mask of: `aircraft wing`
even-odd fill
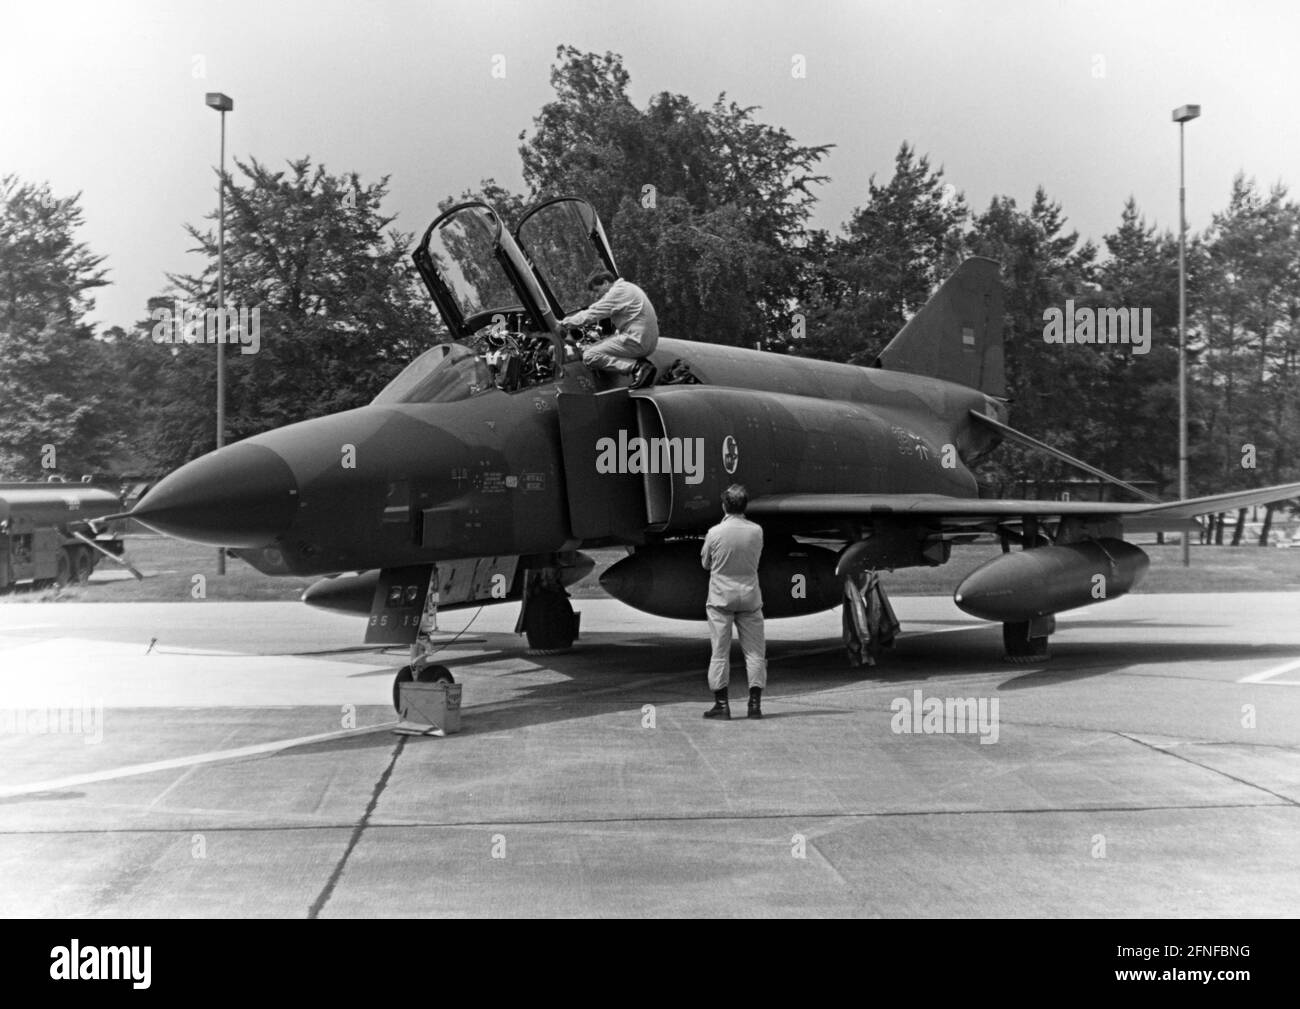
[[[873,518],[889,515],[936,519],[948,528],[992,530],[1003,521],[1029,516],[1050,520],[1071,517],[1120,520],[1127,532],[1149,532],[1193,528],[1197,516],[1274,502],[1300,496],[1300,482],[1166,503],[1132,503],[966,498],[924,494],[795,494],[766,496],[752,501],[747,511],[751,516]]]

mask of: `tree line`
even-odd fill
[[[1001,262],[1011,424],[1126,479],[1147,482],[1164,496],[1177,491],[1177,236],[1148,223],[1131,197],[1099,247],[1070,228],[1064,210],[1041,186],[1025,206],[1003,195],[976,211],[929,157],[903,142],[888,180],[868,179],[862,203],[835,233],[809,226],[829,144],[805,145],[724,95],[708,106],[664,91],[637,107],[621,57],[561,47],[550,75],[554,94],[519,138],[525,192],[514,193],[490,178],[459,198],[486,198],[512,223],[525,205],[548,195],[575,194],[591,200],[605,224],[622,272],[650,292],[666,335],[867,365],[964,257],[981,254]],[[87,320],[95,289],[107,282],[98,256],[75,239],[83,219],[77,196],[57,197],[46,187],[8,176],[0,180],[0,476],[39,479],[50,473],[48,446],[57,447],[57,473],[161,473],[207,451],[215,444],[213,348],[158,341],[160,323],[180,327],[182,306],[216,304],[216,214],[187,228],[202,268],[166,276],[137,320],[96,333]],[[397,230],[383,210],[389,180],[334,174],[305,156],[277,170],[249,157],[226,175],[226,303],[258,309],[262,336],[256,354],[228,346],[228,440],[365,403],[420,351],[447,337],[408,260],[415,237]],[[1300,479],[1296,432],[1300,430],[1300,208],[1280,182],[1266,191],[1242,174],[1205,231],[1189,237],[1187,263],[1191,494]],[[1045,343],[1045,313],[1070,301],[1078,308],[1150,308],[1150,350]],[[1006,444],[979,472],[996,493],[1068,475],[1055,462]]]

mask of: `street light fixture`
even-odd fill
[[[1189,104],[1173,109],[1172,118],[1179,126],[1179,161],[1180,177],[1179,200],[1180,225],[1179,240],[1179,499],[1185,501],[1188,497],[1187,387],[1186,382],[1186,317],[1185,262],[1186,228],[1185,209],[1184,144],[1184,124],[1200,116],[1201,106]],[[1185,568],[1190,565],[1190,535],[1185,528],[1181,536],[1182,546],[1182,563]]]
[[[219,200],[218,288],[218,318],[225,321],[224,282],[224,178],[225,122],[226,113],[233,110],[233,100],[223,93],[206,93],[205,104],[221,114],[220,147]],[[224,447],[225,409],[225,376],[224,343],[218,339],[217,346],[216,449]],[[226,570],[224,549],[218,549],[217,575],[224,575]]]

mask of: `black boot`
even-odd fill
[[[756,687],[751,687],[749,692],[748,711],[748,718],[761,719],[763,716],[761,709],[761,700],[762,688]]]
[[[727,688],[714,691],[715,703],[713,707],[704,713],[704,718],[729,720],[731,716],[730,712]]]
[[[634,390],[642,388],[653,384],[657,376],[657,368],[647,359],[640,359],[631,374],[632,379],[629,388]]]

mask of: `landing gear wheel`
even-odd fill
[[[1023,664],[1039,662],[1048,658],[1047,646],[1048,636],[1030,637],[1030,621],[1003,623],[1004,659],[1009,662]]]
[[[400,690],[402,684],[414,682],[427,683],[436,683],[441,682],[451,684],[456,682],[450,670],[444,665],[435,664],[426,666],[420,671],[418,676],[414,675],[410,665],[402,666],[396,675],[393,685],[393,705],[396,712],[401,713]]]
[[[578,617],[571,606],[567,593],[562,589],[541,588],[527,600],[523,621],[528,644],[527,655],[546,655],[559,654],[570,650],[578,632]]]
[[[436,683],[441,682],[450,684],[455,683],[454,676],[446,666],[435,664],[426,666],[421,670],[416,678],[416,682],[427,683]]]
[[[69,552],[66,548],[61,548],[58,553],[56,575],[54,579],[54,585],[58,587],[66,586],[70,582],[73,572],[73,562]]]
[[[87,582],[94,568],[94,560],[88,548],[76,549],[74,565],[74,575],[77,583],[82,584]]]

